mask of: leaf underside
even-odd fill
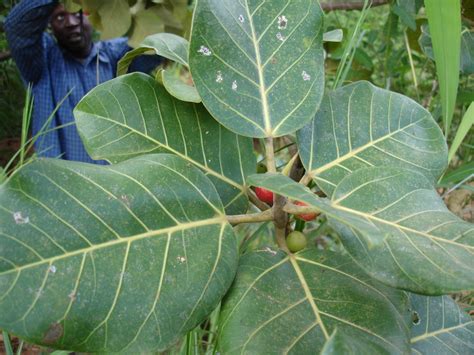
[[[402,95],[378,88],[367,82],[358,82],[329,93],[324,98],[320,108],[312,122],[297,132],[298,146],[303,165],[319,186],[330,197],[340,181],[357,169],[374,166],[388,166],[412,169],[420,172],[435,183],[447,165],[447,146],[442,133],[437,124],[428,111],[414,101]]]
[[[274,0],[270,1],[254,0],[199,0],[196,5],[194,16],[192,36],[190,43],[190,66],[194,82],[205,106],[220,123],[236,133],[251,137],[276,137],[291,133],[305,124],[313,117],[320,103],[324,89],[324,65],[322,41],[323,14],[318,2],[311,0]]]
[[[188,67],[188,52],[189,42],[185,39],[172,33],[158,33],[153,35],[146,37],[142,43],[136,48],[126,53],[118,63],[117,68],[117,74],[118,76],[126,74],[130,65],[135,58],[147,52],[152,52],[163,57]]]
[[[250,253],[242,256],[236,279],[230,291],[224,300],[221,312],[219,345],[222,353],[229,354],[243,353],[256,354],[310,354],[319,353],[335,328],[356,339],[365,343],[366,349],[380,354],[391,353],[405,353],[409,350],[407,321],[409,316],[407,299],[403,292],[386,288],[379,283],[373,281],[346,256],[330,252],[324,252],[310,249],[290,257],[282,252],[268,249]]]
[[[470,354],[474,353],[474,322],[470,316],[459,308],[459,307],[450,296],[428,297],[411,294],[409,296],[412,308],[413,315],[412,319],[413,325],[411,333],[412,354]]]
[[[0,327],[30,342],[55,348],[89,352],[140,352],[165,350],[198,324],[213,310],[230,285],[237,266],[237,248],[232,229],[226,222],[221,202],[213,185],[199,170],[188,166],[186,162],[172,155],[149,155],[108,167],[56,160],[38,160],[24,167],[0,188]]]
[[[140,73],[134,73],[114,79],[96,87],[81,100],[74,111],[79,132],[90,155],[95,159],[104,159],[114,164],[147,153],[171,153],[179,156],[200,169],[212,180],[219,192],[227,213],[236,214],[245,212],[248,204],[244,183],[246,176],[254,172],[256,163],[251,139],[239,136],[229,131],[217,123],[201,105],[183,102],[174,98],[151,77]]]
[[[263,187],[292,199],[302,201],[317,208],[328,216],[331,224],[338,232],[345,247],[358,264],[374,277],[391,286],[419,293],[436,295],[451,292],[474,289],[474,229],[472,224],[463,221],[449,211],[428,180],[421,174],[414,171],[387,167],[360,169],[347,177],[338,185],[331,201],[320,199],[305,187],[282,175],[275,174],[255,175],[248,178],[249,184]]]

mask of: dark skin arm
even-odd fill
[[[25,81],[35,83],[41,78],[41,74],[44,66],[43,41],[44,31],[48,24],[51,13],[58,4],[58,0],[24,0],[16,6],[15,6],[6,19],[5,24],[5,30],[12,56],[16,63]]]

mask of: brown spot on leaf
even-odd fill
[[[50,345],[55,343],[60,339],[63,334],[63,326],[59,323],[52,323],[43,338],[43,343],[47,345]]]

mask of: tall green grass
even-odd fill
[[[455,106],[459,82],[461,38],[461,7],[460,0],[425,0],[425,7],[432,39],[433,50],[434,54],[442,104],[443,120],[444,131],[447,139],[448,137]]]

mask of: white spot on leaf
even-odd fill
[[[223,76],[221,71],[219,71],[217,72],[216,81],[218,83],[222,83],[223,81]]]
[[[302,72],[302,77],[304,81],[308,81],[311,80],[311,76],[305,71]]]
[[[130,208],[131,205],[127,195],[122,195],[121,194],[120,199],[126,206]]]
[[[245,21],[245,19],[243,15],[239,15],[239,18],[238,18],[241,23],[244,23]]]
[[[284,37],[279,31],[276,36],[277,39],[281,41],[285,41],[286,39],[285,35]]]
[[[16,224],[26,224],[30,222],[29,217],[24,217],[21,212],[15,212],[13,215],[13,217],[15,221]]]
[[[288,22],[288,18],[287,20],[286,16],[283,15],[278,17],[278,29],[283,30],[287,28]]]
[[[277,252],[273,250],[269,247],[267,247],[263,250],[266,252],[271,253],[269,254],[276,255],[277,253]]]
[[[199,50],[198,49],[198,53],[200,53],[205,56],[211,56],[212,54],[213,53],[209,50],[210,49],[204,46],[201,46]]]
[[[49,272],[54,273],[52,274],[56,273],[57,270],[56,266],[52,265],[49,267]]]
[[[232,84],[232,90],[236,91],[238,88],[238,86],[237,81],[234,80]]]
[[[178,256],[177,259],[180,263],[182,263],[186,262],[186,258],[182,256]]]
[[[76,294],[74,290],[68,295],[68,298],[72,300],[73,301],[77,300],[76,299]]]

